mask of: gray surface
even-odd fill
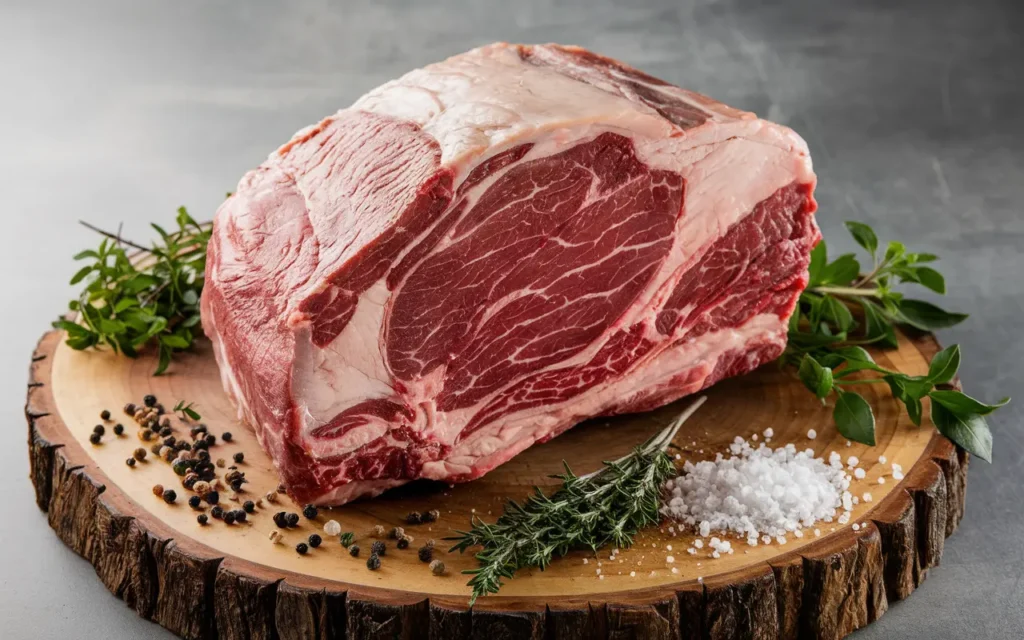
[[[72,252],[95,240],[73,223],[81,217],[143,237],[148,220],[167,220],[181,202],[206,218],[238,177],[299,128],[348,103],[367,89],[414,67],[489,41],[560,41],[585,45],[722,100],[792,126],[809,142],[820,179],[820,221],[827,237],[845,241],[840,222],[852,218],[874,223],[883,235],[941,255],[951,291],[947,305],[974,313],[970,322],[940,336],[964,347],[966,388],[986,398],[1019,393],[1024,347],[1016,335],[1022,310],[1024,218],[1024,73],[1024,15],[1019,0],[964,2],[930,0],[742,3],[730,0],[678,4],[657,0],[617,8],[608,0],[442,2],[437,9],[413,1],[368,3],[165,2],[5,2],[0,9],[0,178],[5,244],[0,256],[7,307],[2,323],[0,486],[5,489],[0,535],[0,633],[7,638],[78,638],[169,637],[106,592],[89,566],[59,543],[34,505],[28,480],[21,407],[31,346],[68,299]],[[1019,499],[1023,479],[1024,402],[1023,398],[994,418],[997,464],[972,464],[966,519],[946,548],[943,564],[908,602],[898,605],[858,638],[1021,638],[1024,627],[1024,518]]]

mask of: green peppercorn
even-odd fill
[[[308,546],[304,543],[298,543],[295,548],[297,553],[300,555],[306,555],[308,551]]]
[[[318,510],[315,506],[311,504],[307,504],[303,509],[303,515],[308,519],[312,520],[318,517]]]
[[[322,539],[320,535],[316,534],[311,534],[308,539],[309,546],[313,548],[318,548],[322,543]]]
[[[350,556],[354,557],[358,557],[360,553],[360,547],[357,545],[352,545],[348,548]]]
[[[381,560],[377,554],[371,554],[367,561],[366,565],[371,571],[375,571],[379,569],[381,565]]]
[[[186,461],[182,460],[178,460],[174,462],[172,468],[176,475],[180,476],[184,476],[188,472],[189,466]]]
[[[114,425],[113,429],[113,433],[117,436],[122,436],[124,432],[124,426],[119,423]]]
[[[127,466],[132,467],[136,466],[136,460],[133,456],[132,458],[128,458],[126,461]]]
[[[354,540],[354,533],[350,532],[345,532],[340,535],[340,541],[341,545],[345,547],[349,547],[353,544]]]
[[[176,501],[177,495],[176,497],[176,492],[172,489],[168,489],[163,492],[162,496],[164,500],[167,504],[172,504]]]
[[[109,410],[105,409],[100,412],[100,416],[102,420],[106,421],[110,420],[111,416],[111,414]]]
[[[375,541],[371,546],[371,554],[382,556],[386,555],[386,544],[382,541]]]
[[[208,522],[208,516],[205,514],[199,514],[197,517],[197,521],[199,525],[206,525]]]
[[[425,546],[420,548],[418,552],[418,556],[420,560],[425,563],[429,563],[433,557],[433,550],[430,546]]]
[[[231,432],[224,432],[221,437],[225,442],[231,442],[233,438]]]
[[[95,432],[90,435],[89,440],[93,445],[99,445],[101,442],[101,435]]]

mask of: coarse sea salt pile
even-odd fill
[[[713,461],[685,462],[680,475],[666,483],[666,500],[661,513],[697,529],[701,537],[707,537],[711,531],[733,533],[745,537],[749,546],[757,545],[759,539],[784,544],[787,533],[802,537],[801,530],[819,521],[832,522],[839,510],[845,511],[837,518],[843,525],[848,519],[852,501],[849,491],[851,479],[834,452],[828,462],[815,457],[812,449],[798,451],[792,443],[774,450],[762,443],[756,449],[741,437],[736,437],[727,456],[719,453]]]

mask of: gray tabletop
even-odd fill
[[[854,218],[875,224],[880,234],[941,255],[950,290],[946,304],[974,316],[940,338],[963,346],[966,389],[990,400],[1009,393],[1023,396],[993,418],[996,464],[972,463],[966,518],[946,546],[942,564],[907,602],[895,606],[859,638],[1021,638],[1024,628],[1024,513],[1019,498],[1024,477],[1024,396],[1018,386],[1024,372],[1024,342],[1018,339],[1024,287],[1024,106],[1024,10],[1019,0],[914,0],[744,2],[728,0],[614,2],[610,0],[283,2],[184,0],[164,2],[0,1],[0,188],[5,245],[0,253],[7,310],[0,317],[0,410],[2,414],[0,560],[0,635],[11,638],[77,638],[170,637],[165,631],[143,621],[105,590],[89,565],[60,544],[35,506],[27,472],[22,411],[27,364],[34,342],[70,297],[71,254],[95,240],[75,223],[80,217],[143,237],[151,220],[168,220],[179,203],[206,218],[239,177],[296,130],[349,103],[366,90],[415,67],[493,40],[577,43],[629,62],[646,71],[795,128],[809,143],[819,177],[820,223],[831,243],[849,247],[841,221]]]

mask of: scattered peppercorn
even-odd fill
[[[216,436],[213,434],[207,434],[204,439],[207,446],[214,446],[216,443]]]
[[[176,500],[177,496],[175,491],[173,489],[169,489],[163,492],[162,496],[164,500],[167,504],[173,504]]]
[[[175,453],[174,449],[171,447],[165,445],[160,448],[159,456],[168,462],[173,461]]]
[[[435,509],[422,513],[422,521],[426,523],[430,523],[434,522],[438,519],[440,515],[439,511]]]
[[[233,459],[236,464],[241,464],[244,460],[244,453],[242,452],[238,452],[233,455]]]
[[[245,501],[243,504],[243,510],[248,513],[251,514],[255,512],[255,505],[253,501]]]
[[[202,502],[201,498],[197,495],[192,495],[188,501],[188,505],[192,508],[197,510],[201,508]]]
[[[187,472],[189,468],[186,461],[178,459],[174,464],[172,468],[176,475],[180,476],[184,476]]]
[[[372,535],[379,538],[385,536],[385,528],[381,525],[375,525],[372,529]]]
[[[397,548],[401,550],[407,549],[409,546],[409,542],[408,538],[404,537],[397,542]]]
[[[288,513],[286,516],[286,521],[288,526],[293,528],[298,526],[299,522],[299,515],[296,513]]]
[[[144,397],[144,402],[145,406],[150,408],[154,407],[157,403],[157,399],[154,395],[150,394]]]
[[[101,442],[101,435],[95,432],[90,435],[89,440],[93,445],[99,445]]]
[[[386,555],[386,544],[381,541],[375,541],[371,546],[371,553],[377,555],[382,556]]]
[[[139,431],[139,437],[144,441],[149,441],[153,439],[154,435],[152,431],[148,429],[144,429]]]
[[[445,574],[445,567],[444,563],[440,560],[434,560],[429,564],[430,569],[434,575],[439,576]]]
[[[243,479],[238,479],[231,482],[230,487],[236,494],[242,491],[242,485],[247,481]]]
[[[224,432],[221,437],[225,442],[231,442],[233,438],[231,432]]]
[[[405,534],[405,530],[401,527],[395,527],[389,532],[388,537],[396,540],[401,539]]]
[[[311,534],[308,539],[309,546],[313,548],[318,548],[322,543],[322,539],[320,535],[316,534]]]
[[[348,548],[350,556],[354,557],[358,557],[360,553],[360,547],[357,545],[352,545]]]
[[[247,513],[243,510],[239,509],[234,511],[235,519],[237,522],[242,523],[246,522],[247,518]]]
[[[409,524],[413,525],[417,525],[422,523],[422,515],[418,512],[411,512],[406,516],[405,521]]]
[[[124,432],[124,427],[122,424],[118,423],[119,424],[115,424],[112,430],[115,435],[118,436],[122,436]]]
[[[162,485],[158,484],[157,484],[152,487],[152,493],[157,496],[160,497],[163,495],[164,489]]]
[[[111,414],[109,410],[105,409],[100,412],[100,416],[102,420],[106,421],[110,420],[111,416]]]
[[[193,449],[208,450],[209,446],[204,439],[201,439],[196,441],[193,445]]]
[[[308,547],[306,543],[298,543],[296,546],[296,552],[300,555],[305,555],[308,551]]]
[[[136,463],[136,460],[133,456],[132,458],[128,458],[126,461],[127,466],[132,467],[134,467]]]
[[[137,448],[133,453],[133,457],[138,461],[144,461],[147,456],[147,451],[143,448]]]
[[[367,568],[371,570],[371,571],[375,571],[379,569],[381,565],[381,560],[377,554],[371,554],[366,564]]]
[[[224,515],[224,510],[219,506],[214,506],[211,510],[211,516],[217,519],[222,519]]]
[[[170,427],[164,427],[160,429],[159,433],[161,437],[167,438],[172,435],[172,431]],[[172,446],[174,445],[169,445]]]
[[[236,515],[234,511],[228,511],[223,513],[223,519],[226,524],[231,525],[235,523],[236,519]]]
[[[313,504],[308,504],[304,506],[302,513],[307,519],[314,520],[318,515],[318,510]]]
[[[101,436],[105,435],[105,429],[104,425],[100,424],[97,424],[93,429],[93,433],[99,434]]]
[[[277,503],[278,499],[277,496],[277,492],[271,491],[266,493],[264,497],[267,501],[267,502],[272,504]]]
[[[136,405],[132,403],[128,403],[124,406],[123,411],[124,413],[130,416],[134,416],[137,409]]]
[[[219,492],[215,491],[211,489],[211,490],[207,492],[204,498],[208,504],[215,505],[219,503]]]
[[[354,533],[350,532],[346,532],[340,535],[340,541],[341,545],[345,547],[349,547],[353,544],[354,540]]]
[[[198,458],[200,460],[205,462],[210,460],[210,455],[208,451],[201,449],[194,453]]]
[[[432,539],[428,539],[430,540],[427,540],[424,546],[433,549],[435,546],[435,541]]]
[[[433,548],[426,546],[419,548],[418,555],[421,562],[427,563],[431,562],[433,555]]]
[[[197,521],[199,525],[203,525],[203,526],[207,525],[208,521],[208,516],[204,513],[202,513],[197,516]]]

